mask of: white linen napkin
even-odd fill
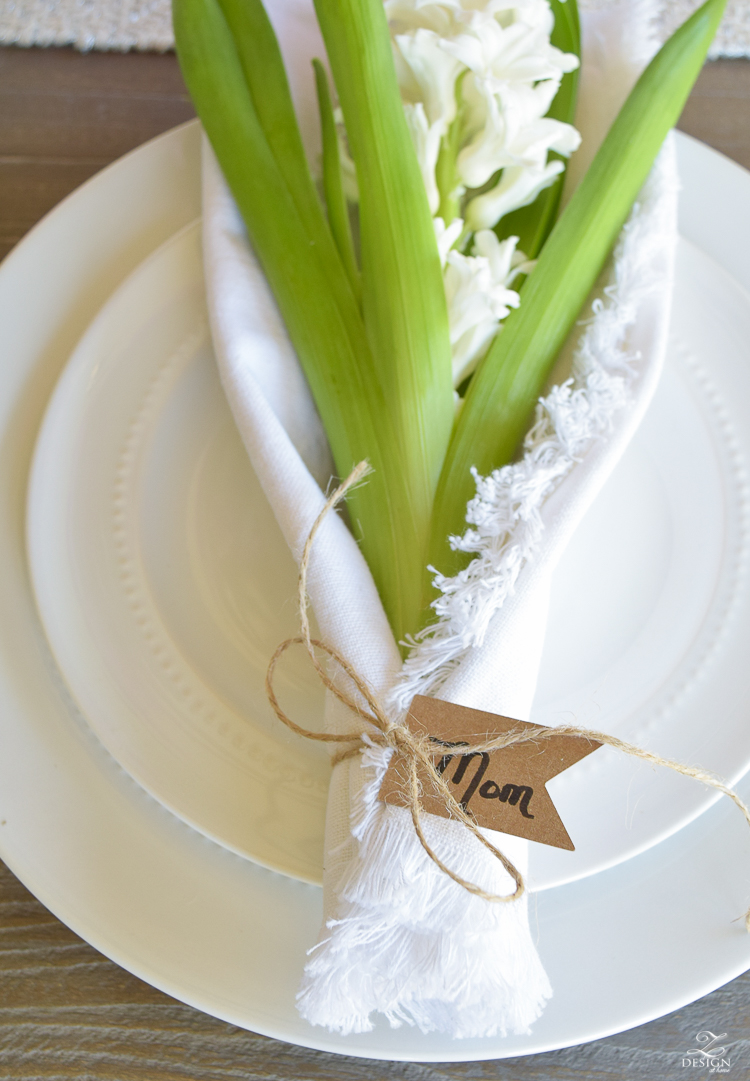
[[[652,396],[665,353],[676,233],[676,187],[672,146],[662,152],[595,296],[592,319],[564,352],[520,461],[478,481],[478,495],[470,504],[466,547],[477,556],[457,578],[443,581],[437,628],[417,645],[404,665],[361,552],[340,516],[330,514],[316,538],[307,585],[322,637],[358,670],[399,717],[417,692],[472,707],[528,720],[542,647],[551,572],[573,531],[627,446]],[[329,795],[325,841],[324,924],[307,966],[298,1002],[302,1017],[344,1034],[369,1030],[373,1013],[462,1037],[527,1032],[551,992],[529,925],[526,900],[495,905],[469,894],[435,867],[418,842],[408,811],[378,802],[377,794],[390,752],[375,748],[334,768]],[[207,143],[204,158],[204,260],[213,339],[223,385],[248,453],[292,553],[298,560],[310,529],[321,508],[332,465],[320,421],[269,289],[247,242],[242,222]],[[650,0],[609,0],[606,6],[584,12],[584,56],[580,120],[587,162],[654,47],[649,20],[659,6]],[[503,867],[456,822],[426,815],[424,832],[443,860],[460,875],[495,893],[513,892]],[[527,842],[486,831],[523,873],[527,862]],[[351,731],[355,720],[329,695],[324,723],[332,731]],[[294,43],[299,58],[304,41]]]

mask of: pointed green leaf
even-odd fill
[[[383,0],[316,0],[315,5],[347,130],[347,136],[357,172],[359,195],[362,307],[367,337],[387,402],[395,439],[389,450],[388,484],[400,477],[409,497],[397,509],[397,521],[391,524],[401,537],[402,559],[411,561],[411,577],[403,583],[401,601],[404,619],[399,630],[414,631],[420,618],[433,498],[452,428],[454,414],[447,308],[437,246],[427,198],[400,97]]]
[[[313,62],[321,123],[323,174],[323,184],[331,231],[356,296],[361,299],[361,281],[355,255],[347,203],[343,187],[338,138],[329,91],[327,75],[320,61],[315,58]]]

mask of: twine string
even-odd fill
[[[333,765],[356,756],[373,744],[391,749],[407,765],[404,791],[415,832],[425,852],[441,871],[467,891],[487,901],[504,903],[518,900],[526,890],[523,876],[503,852],[486,838],[471,815],[458,802],[436,767],[436,760],[444,753],[429,736],[414,732],[405,724],[395,724],[366,679],[332,646],[311,636],[308,609],[307,577],[313,544],[319,528],[352,487],[370,472],[368,462],[361,462],[330,496],[313,524],[305,544],[300,562],[298,581],[300,635],[284,640],[275,650],[268,667],[265,684],[268,700],[278,719],[292,731],[305,738],[322,742],[348,744],[333,757]],[[295,645],[303,645],[323,685],[349,710],[367,724],[366,730],[339,734],[313,731],[300,726],[287,715],[279,704],[273,685],[275,671],[284,654]],[[443,862],[427,841],[422,824],[423,776],[442,801],[450,818],[457,820],[500,862],[515,884],[514,891],[505,895],[490,893],[459,875]],[[666,758],[606,733],[573,725],[563,725],[553,728],[538,726],[513,729],[483,741],[461,747],[461,754],[491,753],[521,743],[537,743],[563,734],[607,745],[621,752],[696,780],[726,796],[737,806],[750,827],[750,810],[739,795],[711,772]],[[331,677],[318,659],[317,649],[328,656],[349,679],[360,696],[360,700],[349,694]],[[745,929],[750,933],[750,912],[744,914]]]

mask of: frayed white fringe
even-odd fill
[[[528,1032],[552,991],[531,939],[525,901],[492,905],[467,893],[427,859],[406,809],[385,805],[376,798],[392,752],[371,744],[359,763],[347,766],[366,779],[351,807],[351,830],[358,842],[357,854],[336,884],[337,915],[327,922],[327,934],[312,951],[298,999],[298,1010],[305,1019],[345,1035],[372,1030],[371,1013],[381,1012],[393,1026],[416,1024],[423,1032],[442,1031],[459,1038]],[[423,823],[428,842],[461,874],[491,892],[510,893],[514,885],[505,871],[458,823],[426,815]]]
[[[333,887],[337,908],[309,959],[297,1001],[302,1018],[345,1035],[372,1030],[371,1014],[381,1012],[394,1027],[406,1023],[461,1038],[527,1033],[553,992],[531,936],[526,898],[509,904],[488,903],[468,893],[439,870],[420,845],[407,810],[378,802],[377,796],[391,752],[372,745],[359,762],[347,762],[352,793],[350,823],[358,850]],[[662,195],[675,189],[672,149],[654,171],[629,219],[615,253],[610,282],[596,302],[576,353],[572,376],[540,401],[522,460],[477,480],[477,494],[467,507],[468,532],[455,540],[456,547],[476,555],[468,567],[452,578],[435,576],[442,595],[435,604],[437,620],[415,643],[392,697],[393,715],[402,714],[415,694],[435,694],[469,650],[481,643],[491,619],[512,592],[521,568],[534,557],[542,532],[541,506],[594,440],[610,431],[616,413],[628,402],[639,359],[628,354],[626,336],[635,319],[639,302],[655,284],[650,269],[653,253],[666,241],[660,220]],[[494,893],[510,893],[513,883],[500,864],[455,821],[425,815],[424,826],[429,843],[455,872]],[[526,843],[504,836],[501,845],[515,863],[524,864]]]
[[[337,917],[326,922],[328,933],[312,952],[298,1000],[298,1010],[305,1019],[345,1035],[372,1030],[371,1013],[381,1012],[395,1028],[404,1022],[417,1025],[423,1032],[439,1031],[463,1038],[528,1032],[552,992],[531,938],[526,901],[493,905],[467,893],[428,859],[414,831],[408,810],[380,803],[376,798],[391,752],[374,747],[363,756],[368,779],[352,816],[352,831],[359,841],[357,855],[336,885]],[[489,891],[509,893],[514,883],[498,863],[458,823],[427,815],[423,822],[428,842],[461,874]]]
[[[462,1038],[528,1033],[552,990],[529,936],[526,901],[501,906],[484,906],[503,914],[496,929],[460,927],[445,934],[395,922],[369,923],[366,937],[356,933],[362,926],[355,904],[342,903],[340,920],[330,923],[331,937],[321,944],[306,967],[306,981],[298,999],[299,1012],[311,1023],[323,1025],[343,1035],[372,1031],[371,1011],[381,1012],[395,1028],[404,1022],[418,1026],[423,1033],[438,1031]]]

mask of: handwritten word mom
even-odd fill
[[[495,799],[518,808],[523,817],[533,820],[534,816],[529,810],[529,804],[533,796],[533,787],[511,783],[501,785],[492,779],[483,780],[491,759],[488,752],[475,752],[466,755],[446,754],[442,757],[436,767],[438,773],[445,776],[452,784],[461,785],[470,771],[472,760],[477,759],[476,768],[471,776],[461,797],[458,801],[465,811],[471,800],[477,793],[480,798],[488,800]],[[436,739],[432,736],[433,741],[447,747],[455,747],[468,746],[467,741],[451,742]],[[447,775],[449,765],[457,758],[457,766],[452,776]]]

